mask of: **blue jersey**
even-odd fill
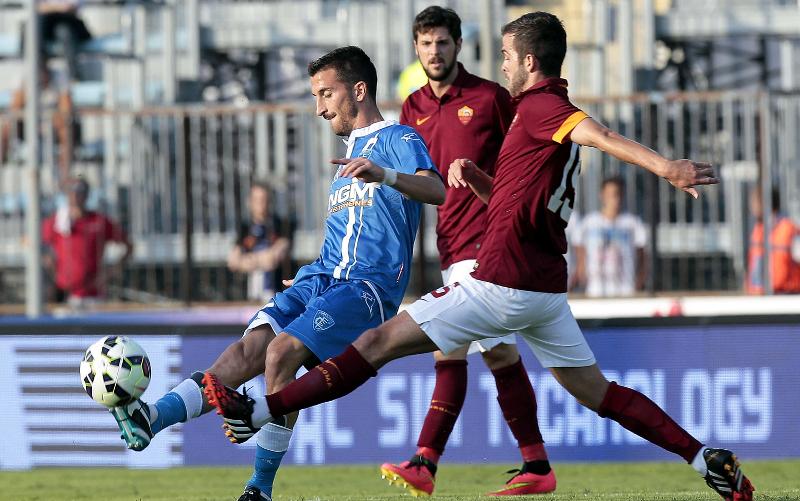
[[[354,178],[340,177],[341,166],[330,187],[325,237],[319,259],[299,269],[297,279],[310,275],[328,275],[335,279],[348,280],[366,280],[383,292],[383,299],[399,307],[408,284],[414,241],[418,227],[422,203],[409,199],[394,188],[376,183],[364,183]],[[347,142],[347,158],[364,157],[382,167],[394,169],[399,173],[414,175],[418,170],[431,170],[438,173],[420,136],[411,128],[392,121],[382,121],[352,132]]]

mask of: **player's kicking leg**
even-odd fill
[[[110,410],[121,430],[121,437],[126,443],[129,449],[140,451],[146,448],[154,436],[171,425],[197,417],[212,409],[205,399],[202,389],[203,372],[195,372],[191,377],[184,380],[154,403],[150,404],[138,399],[125,406],[116,407]],[[275,337],[269,325],[250,331],[246,336],[230,345],[206,372],[214,373],[222,381],[235,388],[263,372],[265,355],[268,344]]]
[[[380,325],[384,320],[384,310],[393,306],[380,300],[370,283],[353,281],[322,284],[318,289],[325,291],[305,304],[303,313],[285,327],[283,332],[270,343],[266,353],[265,374],[269,393],[277,392],[293,381],[297,371],[302,365],[313,368],[321,358],[327,358],[342,351],[365,330]],[[204,380],[208,401],[223,411],[227,437],[234,443],[241,442],[256,431],[257,449],[255,471],[240,501],[260,501],[271,496],[273,480],[287,448],[297,414],[288,412],[277,420],[264,419],[268,408],[264,396],[254,397],[240,394],[222,382],[213,374],[207,374]]]
[[[262,426],[293,412],[339,398],[350,393],[376,375],[376,370],[392,360],[416,354],[433,352],[438,348],[405,311],[379,326],[366,331],[339,355],[326,360],[278,392],[262,397],[256,397],[251,420],[254,426]],[[224,419],[232,415],[241,417],[242,409],[240,404],[242,395],[229,387],[207,384],[204,392],[215,395],[210,399]],[[266,403],[266,410],[259,412],[263,407],[257,402],[263,399]]]

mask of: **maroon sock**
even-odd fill
[[[441,456],[463,406],[467,389],[467,360],[444,360],[436,362],[435,366],[436,374],[436,383],[428,412],[425,419],[417,444],[419,448],[431,449]],[[427,458],[436,464],[438,458]]]
[[[266,396],[268,406],[273,416],[281,416],[325,402],[339,398],[351,392],[378,373],[351,344],[343,353],[318,365],[280,391]]]
[[[492,371],[498,392],[497,399],[507,423],[517,441],[524,461],[546,460],[547,456],[538,424],[537,411],[537,405],[534,391],[521,359],[509,366],[498,369]]]
[[[628,430],[657,445],[684,458],[688,464],[692,461],[702,446],[699,442],[673,420],[656,404],[646,396],[635,390],[611,382],[598,411],[600,417],[607,417],[616,421]]]

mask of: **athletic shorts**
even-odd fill
[[[520,335],[528,344],[543,367],[581,367],[595,364],[595,358],[576,322],[567,303],[567,295],[518,290],[475,279],[471,276],[432,292],[415,302],[405,310],[442,352],[446,354],[468,343],[486,338],[498,338],[514,333]]]
[[[460,281],[467,277],[473,271],[476,259],[459,261],[454,263],[442,272],[443,283],[446,285],[456,281]],[[516,344],[516,336],[513,334],[497,338],[490,338],[474,341],[470,345],[468,352],[469,354],[486,352],[501,344]]]
[[[293,283],[291,287],[279,293],[253,316],[244,334],[259,326],[269,324],[276,335],[285,332],[298,339],[321,361],[339,354],[366,330],[376,327],[396,313],[396,307],[381,300],[378,290],[372,283],[361,280],[353,281],[336,279],[323,275],[309,275]]]

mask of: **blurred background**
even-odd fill
[[[344,151],[327,122],[315,116],[306,75],[307,62],[340,45],[361,45],[378,69],[378,97],[387,118],[396,118],[403,98],[425,82],[415,70],[411,26],[416,13],[437,1],[325,0],[257,1],[213,0],[19,2],[0,0],[0,351],[14,361],[0,376],[23,380],[17,396],[20,412],[62,412],[73,431],[39,425],[38,431],[19,428],[23,456],[5,456],[5,466],[96,463],[164,466],[201,461],[183,451],[210,446],[205,442],[188,445],[190,424],[144,456],[127,454],[114,435],[113,422],[81,394],[76,371],[82,351],[95,337],[116,331],[139,336],[165,377],[154,376],[153,396],[212,359],[280,283],[317,256],[322,242],[332,159]],[[723,181],[694,200],[651,175],[584,147],[575,212],[569,226],[572,307],[597,353],[608,351],[606,366],[629,384],[646,390],[702,432],[714,421],[730,425],[720,437],[763,457],[800,454],[800,438],[790,428],[795,382],[800,316],[800,209],[800,3],[796,0],[450,0],[437,3],[454,8],[463,19],[462,63],[475,74],[500,80],[500,26],[526,12],[546,9],[563,19],[569,43],[564,69],[573,101],[594,118],[670,157],[713,162]],[[309,448],[293,462],[322,462],[318,447],[351,460],[390,459],[382,450],[405,450],[416,436],[433,380],[413,380],[430,365],[428,358],[399,370],[386,391],[354,397],[380,418],[392,391],[409,392],[407,414],[392,417],[402,438],[367,440],[389,448],[353,458],[347,451],[361,438],[310,412]],[[616,430],[602,436],[578,430],[571,434],[553,425],[556,458],[646,458],[662,456]],[[408,300],[441,284],[435,241],[436,210],[426,208]],[[472,450],[501,461],[508,438],[498,430],[485,443],[464,445],[464,462]],[[731,407],[730,394],[762,395],[754,408]],[[467,418],[478,423],[497,418],[490,398],[488,410]],[[87,416],[96,416],[98,433],[79,434]],[[594,224],[599,213],[612,222],[625,215],[622,226]],[[667,329],[650,345],[641,340],[657,329]],[[686,350],[700,335],[702,348],[688,356]],[[594,427],[575,411],[571,422]],[[215,454],[221,463],[246,457]],[[531,376],[548,388],[549,375]],[[41,21],[27,34],[32,13]],[[569,415],[563,394],[552,393]],[[780,342],[783,357],[770,350]]]

